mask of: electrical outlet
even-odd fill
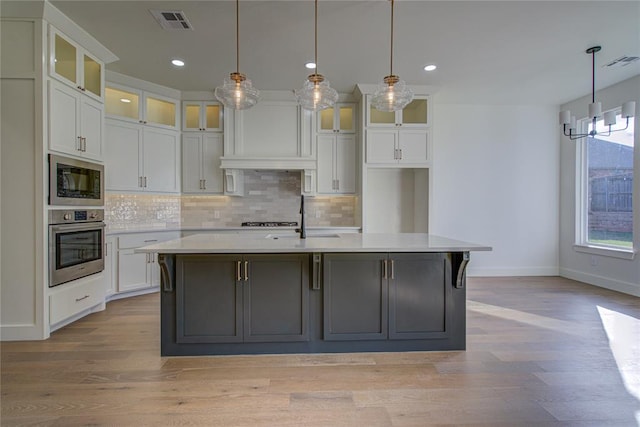
[[[220,212],[216,210],[214,210],[214,219],[219,219],[220,217]]]

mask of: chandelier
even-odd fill
[[[588,117],[592,123],[591,130],[586,133],[576,133],[576,118],[572,116],[569,110],[559,112],[559,119],[560,125],[563,125],[563,134],[573,140],[589,136],[594,138],[596,135],[607,136],[614,132],[625,130],[628,128],[630,118],[634,116],[635,112],[635,102],[631,101],[627,102],[622,105],[621,117],[626,120],[626,127],[618,129],[612,129],[612,126],[616,124],[616,111],[609,111],[604,113],[604,125],[608,127],[607,133],[598,133],[596,129],[596,125],[598,118],[603,117],[601,102],[595,102],[595,54],[601,50],[601,46],[594,46],[587,49],[585,53],[592,55],[592,97],[591,102],[588,107]]]
[[[225,107],[237,110],[242,110],[247,109],[255,105],[259,99],[259,91],[252,86],[251,80],[247,79],[245,75],[239,72],[239,0],[236,0],[236,71],[231,73],[229,78],[224,79],[222,86],[216,87],[215,92],[216,97]]]
[[[312,111],[320,111],[332,107],[338,99],[338,94],[336,90],[330,87],[329,81],[325,79],[322,75],[318,73],[317,47],[318,33],[317,16],[318,0],[315,0],[315,72],[307,77],[309,78],[304,82],[302,89],[294,91],[297,101],[304,109]]]
[[[413,99],[413,94],[406,86],[405,82],[401,80],[398,76],[393,74],[393,38],[394,32],[393,28],[394,20],[394,0],[391,0],[391,43],[390,66],[390,71],[389,75],[385,76],[375,92],[372,98],[371,102],[375,109],[385,112],[389,112],[401,110]]]

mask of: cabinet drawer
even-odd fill
[[[174,239],[179,238],[180,236],[180,232],[177,231],[173,232],[147,233],[121,235],[119,238],[119,249],[136,248]]]
[[[104,302],[104,278],[103,274],[98,274],[88,278],[80,279],[74,283],[61,285],[62,289],[51,294],[49,298],[49,320],[52,325],[57,323],[96,305]]]

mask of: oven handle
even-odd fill
[[[106,226],[104,222],[93,222],[91,223],[70,224],[50,225],[51,231],[56,232],[67,232],[89,230],[99,228],[104,229]]]

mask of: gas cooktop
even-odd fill
[[[251,221],[247,222],[242,222],[240,226],[247,227],[285,227],[298,226],[298,222],[294,221]]]

